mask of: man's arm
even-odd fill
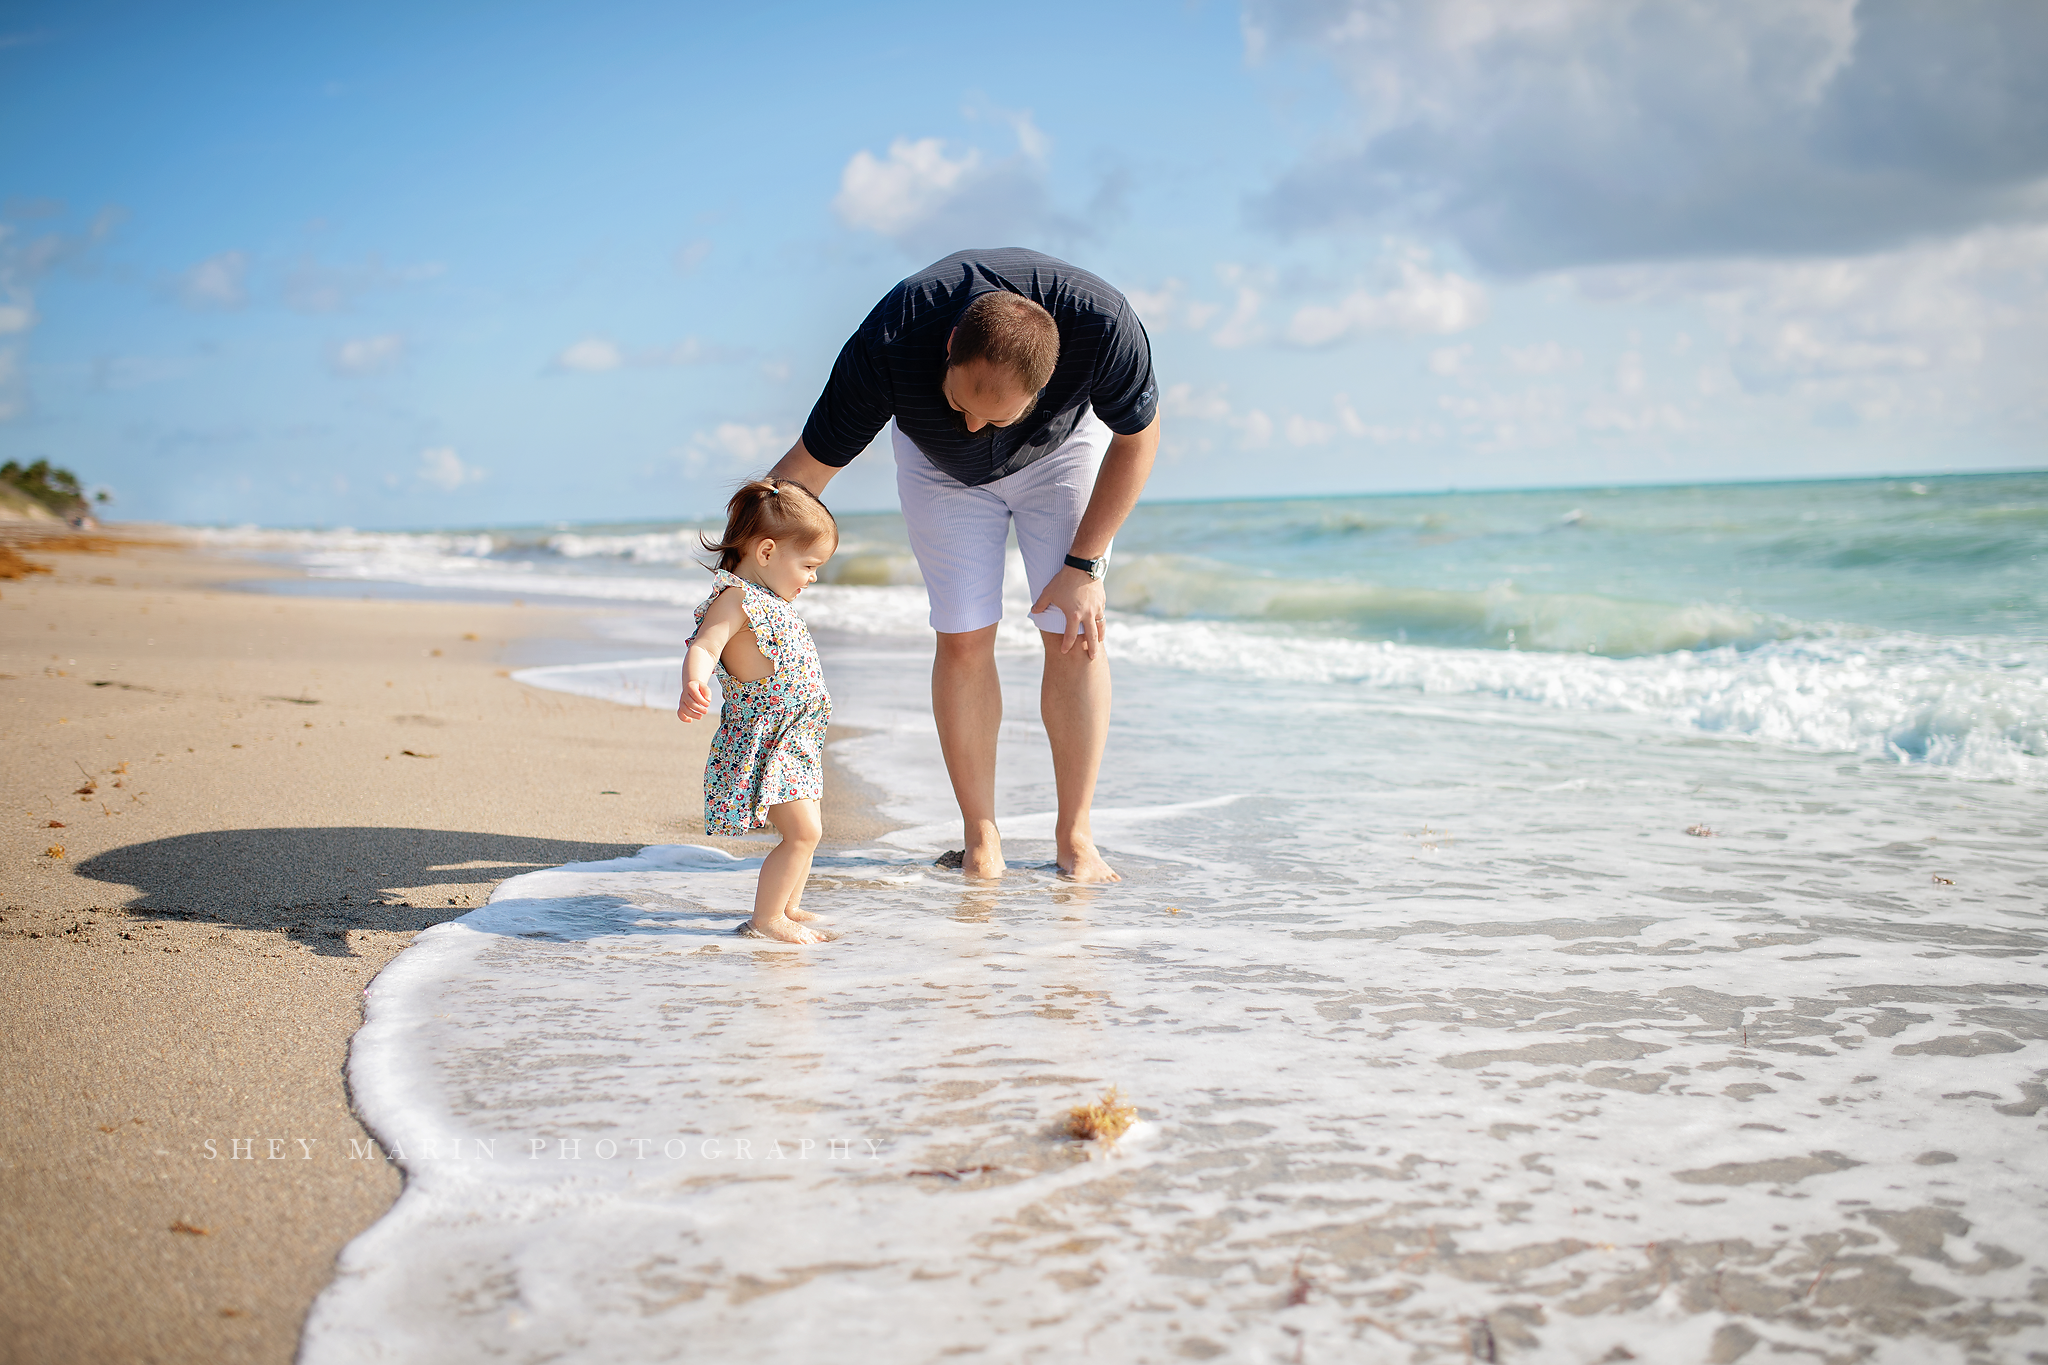
[[[1114,436],[1109,444],[1070,552],[1083,560],[1101,557],[1139,498],[1156,457],[1160,431],[1158,415],[1143,432]],[[1058,606],[1067,620],[1062,652],[1071,650],[1078,635],[1089,658],[1093,659],[1103,631],[1106,594],[1103,585],[1081,570],[1063,567],[1031,608],[1034,613]]]
[[[804,486],[812,495],[822,499],[824,489],[839,468],[816,460],[807,450],[801,437],[769,472],[771,477],[791,480]]]

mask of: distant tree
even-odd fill
[[[71,519],[86,513],[90,509],[80,482],[71,471],[51,466],[47,459],[39,459],[26,467],[13,460],[0,465],[0,482],[43,505],[60,518]],[[103,495],[101,501],[109,500]]]

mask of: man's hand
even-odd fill
[[[692,722],[707,715],[711,709],[711,700],[708,686],[705,682],[685,681],[677,713],[680,720],[686,723]]]
[[[1108,554],[1112,539],[1137,501],[1155,459],[1159,438],[1158,415],[1142,433],[1112,436],[1070,550],[1077,558],[1098,559]],[[1057,606],[1067,618],[1061,653],[1069,653],[1079,637],[1088,658],[1093,661],[1103,640],[1106,593],[1103,583],[1067,565],[1052,579],[1032,609],[1034,613]]]
[[[1102,584],[1083,571],[1068,566],[1061,568],[1030,610],[1035,614],[1056,606],[1065,616],[1065,631],[1061,648],[1061,654],[1070,652],[1078,638],[1088,658],[1094,659],[1101,644],[1105,627],[1106,593]]]

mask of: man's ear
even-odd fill
[[[949,366],[951,362],[951,354],[954,340],[957,335],[957,326],[949,331],[946,343],[946,349],[948,362]]]

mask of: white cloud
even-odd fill
[[[1662,431],[1679,432],[1689,429],[1691,423],[1683,412],[1670,404],[1649,404],[1633,407],[1596,400],[1584,409],[1579,420],[1589,431],[1610,432],[1626,435],[1647,435]]]
[[[404,338],[397,333],[342,341],[331,348],[328,359],[330,367],[337,374],[352,376],[365,376],[384,372],[395,367],[402,361],[406,348]]]
[[[1222,386],[1206,386],[1199,388],[1184,382],[1172,385],[1162,392],[1160,402],[1161,413],[1169,419],[1187,419],[1201,421],[1220,421],[1228,418],[1232,407],[1223,396]]]
[[[1577,436],[1577,425],[1564,391],[1553,388],[1529,388],[1518,392],[1492,391],[1442,395],[1437,406],[1456,423],[1457,432],[1475,451],[1488,452],[1536,446],[1555,446],[1569,442]]]
[[[423,449],[415,476],[419,481],[452,493],[467,485],[481,481],[485,476],[485,471],[464,462],[452,446]]]
[[[1187,426],[1213,423],[1233,431],[1238,449],[1255,450],[1269,446],[1277,434],[1294,447],[1321,446],[1335,439],[1339,434],[1380,444],[1441,438],[1442,430],[1429,422],[1400,425],[1367,423],[1345,393],[1333,394],[1334,421],[1327,421],[1299,412],[1277,419],[1261,408],[1239,411],[1229,402],[1221,385],[1200,386],[1180,382],[1163,390],[1160,409],[1171,424],[1176,442],[1187,441]],[[1197,438],[1188,443],[1195,449],[1212,449],[1208,440]]]
[[[1484,318],[1487,300],[1483,286],[1453,272],[1432,273],[1422,261],[1412,258],[1399,262],[1400,283],[1380,294],[1360,288],[1333,305],[1307,304],[1296,311],[1287,328],[1287,340],[1296,346],[1313,347],[1333,345],[1356,334],[1379,331],[1395,331],[1413,334],[1451,334],[1472,328]]]
[[[636,359],[635,363],[647,363],[676,366],[723,362],[737,358],[736,354],[725,349],[707,344],[692,336],[666,348],[659,348]]]
[[[1017,140],[1020,153],[1030,159],[1042,163],[1049,159],[1052,145],[1051,139],[1036,126],[1030,110],[1011,110],[992,105],[975,104],[961,110],[968,118],[978,118],[985,115],[1010,127]]]
[[[1180,327],[1199,332],[1220,310],[1217,305],[1186,297],[1186,283],[1177,277],[1168,277],[1157,290],[1129,289],[1124,292],[1149,331],[1156,333]]]
[[[773,424],[750,425],[726,421],[707,431],[700,431],[693,435],[682,453],[686,469],[693,474],[737,467],[751,471],[764,470],[781,457],[796,442],[795,434]]]
[[[1276,428],[1273,418],[1260,408],[1238,412],[1227,398],[1222,384],[1196,387],[1186,382],[1169,386],[1161,395],[1161,412],[1179,432],[1181,423],[1216,423],[1236,431],[1238,445],[1244,449],[1258,449],[1270,444]],[[1195,442],[1199,448],[1208,448],[1206,440]]]
[[[31,330],[38,321],[33,306],[27,303],[0,304],[0,335],[21,333]]]
[[[1237,422],[1241,435],[1241,444],[1248,449],[1262,448],[1270,442],[1274,428],[1273,420],[1262,410],[1253,409],[1246,412]]]
[[[616,344],[604,338],[587,337],[572,344],[556,356],[554,364],[558,369],[576,372],[591,373],[609,371],[622,367],[626,362],[624,354]]]
[[[1437,348],[1431,352],[1428,363],[1431,372],[1444,377],[1453,377],[1465,372],[1474,353],[1474,348],[1468,343],[1460,346]]]
[[[1839,385],[1925,374],[1932,386],[1942,373],[1973,369],[1993,353],[2040,353],[2048,310],[2048,228],[1989,228],[1945,241],[1859,256],[1796,261],[1756,260],[1587,269],[1565,276],[1589,299],[1614,302],[1697,305],[1716,324],[1728,349],[1728,366],[1747,390],[1764,391],[1802,385]]]
[[[1583,363],[1583,356],[1579,351],[1566,348],[1558,341],[1553,340],[1521,348],[1509,347],[1503,348],[1511,368],[1519,374],[1545,374],[1567,369],[1575,369]]]
[[[842,172],[840,192],[833,201],[833,209],[846,225],[895,237],[928,218],[946,205],[981,164],[981,152],[973,148],[950,158],[940,137],[916,139],[897,138],[891,143],[886,161],[863,149],[855,153]]]
[[[1377,444],[1388,444],[1442,439],[1443,431],[1433,423],[1413,422],[1404,426],[1368,423],[1360,416],[1347,394],[1339,393],[1332,396],[1340,429],[1348,436],[1369,440]]]
[[[1127,299],[1136,310],[1149,331],[1160,331],[1171,325],[1173,314],[1180,295],[1185,290],[1185,282],[1175,277],[1168,277],[1157,290],[1151,291],[1138,288],[1129,288],[1124,291]]]
[[[1235,291],[1235,302],[1231,315],[1209,336],[1212,344],[1225,349],[1241,348],[1263,340],[1266,334],[1264,325],[1259,316],[1265,299],[1263,289],[1265,278],[1263,273],[1250,271],[1239,265],[1226,263],[1217,267],[1218,276]]]
[[[1018,140],[1021,153],[1036,161],[1043,162],[1049,158],[1051,147],[1051,139],[1034,125],[1030,111],[1026,110],[1011,115],[1009,121]]]
[[[1286,419],[1283,429],[1289,443],[1298,447],[1325,444],[1335,435],[1335,428],[1330,424],[1315,420],[1299,414],[1293,414]]]
[[[1027,114],[993,111],[1016,135],[1019,150],[1014,155],[990,159],[977,146],[953,150],[939,137],[893,139],[884,158],[864,148],[855,152],[843,168],[832,210],[845,226],[886,236],[906,251],[919,254],[955,250],[964,242],[1014,240],[1034,230],[1060,236],[1082,236],[1083,228],[1053,210],[1045,178],[1050,144]]]
[[[1333,396],[1333,404],[1336,410],[1340,425],[1347,435],[1356,437],[1365,435],[1368,429],[1366,424],[1357,412],[1347,394],[1339,393]]]
[[[1642,358],[1639,353],[1633,351],[1622,354],[1617,363],[1614,385],[1617,392],[1626,395],[1640,394],[1646,386],[1646,377]]]
[[[198,310],[235,310],[246,306],[248,296],[245,280],[249,262],[245,252],[230,249],[193,265],[180,275],[176,283],[176,293],[185,306]]]
[[[1254,212],[1280,230],[1365,228],[1456,240],[1482,268],[1514,274],[1624,261],[1853,254],[1990,225],[2048,217],[2048,82],[2048,8],[2038,4],[1926,5],[1810,0],[1247,0],[1248,50],[1288,47],[1331,67],[1351,95],[1344,129],[1323,130],[1323,151],[1284,174]]]
[[[627,367],[652,368],[726,362],[747,359],[746,354],[706,343],[693,336],[671,345],[650,347],[629,352],[607,338],[590,336],[573,343],[555,356],[550,365],[554,370],[581,373],[601,373]]]

